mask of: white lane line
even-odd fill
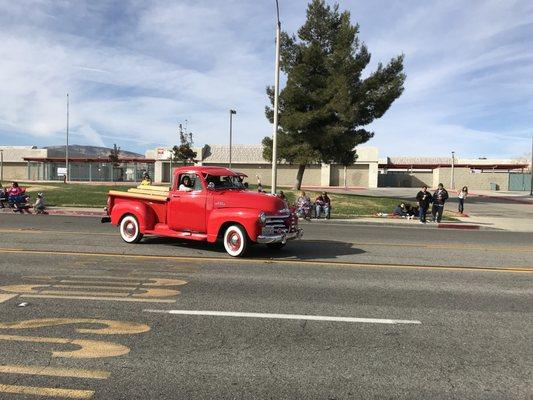
[[[179,315],[206,316],[229,317],[254,318],[269,319],[302,320],[337,322],[362,323],[385,324],[421,324],[421,321],[415,320],[382,319],[374,318],[337,317],[333,316],[296,315],[294,314],[279,314],[259,313],[237,312],[208,311],[194,310],[164,310],[146,309],[145,312],[156,313],[161,313]]]

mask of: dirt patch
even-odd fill
[[[45,192],[47,191],[59,189],[59,187],[57,186],[51,186],[45,185],[47,186],[41,185],[28,185],[26,186],[25,186],[27,191],[30,192]]]

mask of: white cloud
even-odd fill
[[[43,1],[0,3],[0,133],[16,132],[31,135],[37,144],[63,141],[65,126],[65,93],[71,93],[71,124],[73,137],[85,143],[110,145],[116,141],[122,148],[137,150],[177,142],[176,125],[187,118],[197,144],[227,142],[228,108],[236,108],[235,137],[238,143],[257,143],[272,130],[263,114],[267,99],[263,89],[273,81],[274,7],[267,3],[232,0],[224,1],[134,1],[122,3],[58,2]],[[393,3],[384,0],[370,3],[346,0],[340,6],[352,10],[352,18],[361,24],[361,37],[373,54],[372,66],[404,51],[408,78],[405,93],[373,127],[377,136],[369,143],[379,145],[381,154],[417,154],[428,151],[437,155],[452,148],[470,155],[489,153],[504,155],[522,154],[519,137],[529,137],[531,123],[528,118],[533,110],[533,48],[529,37],[533,32],[533,4],[525,0],[495,1],[412,1]],[[306,1],[281,3],[283,26],[293,31],[303,22]],[[428,148],[416,144],[439,137],[438,144],[429,142]]]

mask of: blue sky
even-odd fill
[[[71,96],[71,143],[112,146],[115,142],[124,149],[142,152],[148,148],[176,143],[177,124],[187,122],[198,146],[207,143],[226,143],[228,139],[228,109],[238,109],[234,121],[234,141],[238,143],[257,143],[272,130],[264,115],[266,85],[272,84],[274,75],[274,0],[116,1],[20,1],[0,0],[0,145],[51,145],[64,143],[66,92]],[[377,64],[401,53],[405,54],[407,79],[405,92],[384,116],[372,125],[376,137],[367,144],[379,147],[381,157],[397,155],[445,155],[454,149],[459,156],[516,157],[529,153],[533,122],[533,3],[529,0],[486,0],[378,1],[343,0],[340,7],[351,11],[352,21],[360,24],[360,39],[367,44],[372,54],[371,71]],[[306,1],[280,0],[283,29],[294,33],[305,19]]]

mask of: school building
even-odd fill
[[[530,191],[531,169],[528,160],[510,159],[477,159],[442,157],[390,157],[379,159],[378,148],[370,146],[358,146],[357,150],[358,158],[354,165],[346,167],[336,164],[311,164],[306,167],[302,186],[320,188],[340,187],[357,188],[397,187],[419,187],[423,185],[433,188],[442,182],[446,187],[458,188],[467,185],[470,189]],[[69,175],[71,181],[96,182],[138,182],[146,170],[156,183],[170,183],[171,171],[178,164],[171,162],[171,148],[159,147],[145,152],[145,158],[121,157],[117,163],[111,163],[108,157],[69,157]],[[0,146],[0,181],[52,181],[63,180],[66,170],[64,157],[56,157],[47,150],[31,146]],[[262,158],[262,145],[233,145],[232,150],[232,168],[248,175],[250,183],[255,183],[260,180],[263,185],[271,185],[271,164]],[[229,166],[229,145],[210,144],[196,149],[198,165],[214,165]],[[278,185],[289,187],[295,183],[298,166],[282,162],[278,166]]]

